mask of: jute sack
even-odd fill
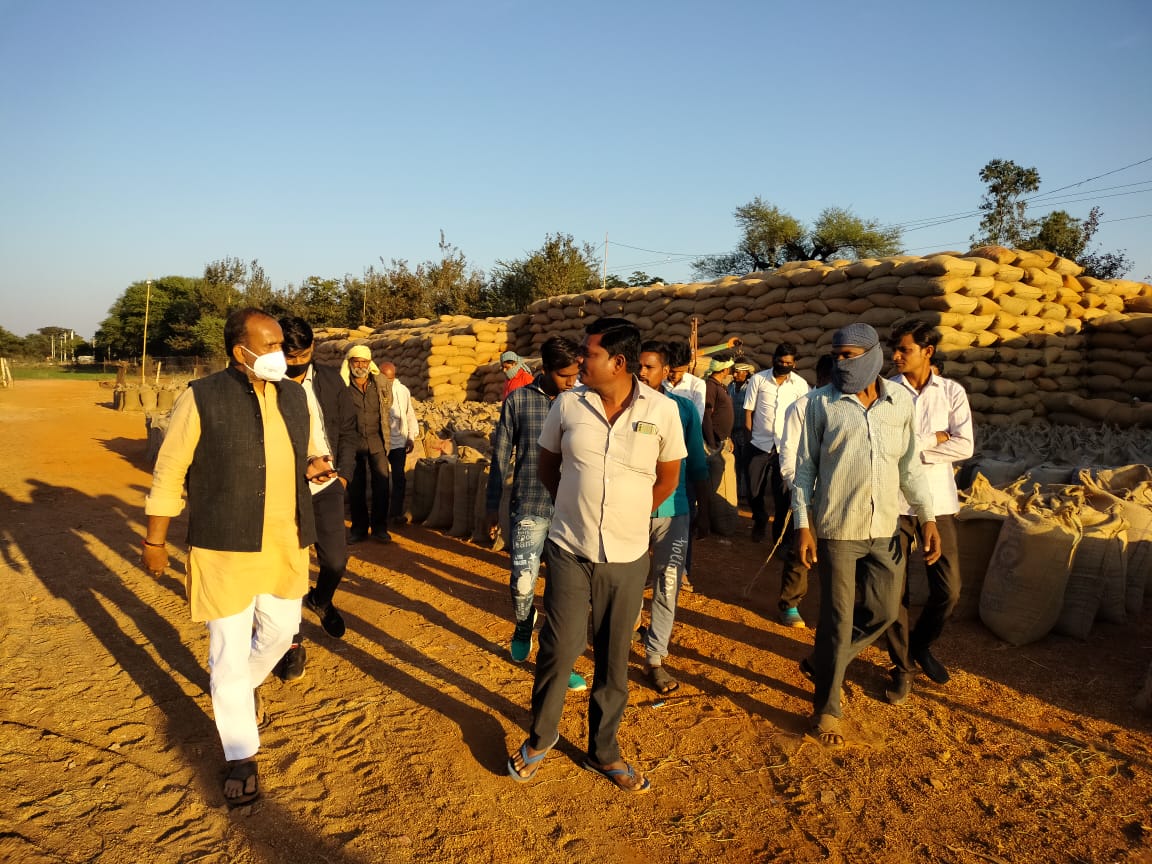
[[[411,519],[414,524],[423,523],[431,512],[435,498],[435,491],[438,468],[440,463],[433,459],[421,459],[416,463],[411,488]]]
[[[473,530],[470,538],[472,542],[489,547],[492,539],[489,534],[487,515],[487,487],[490,469],[488,463],[480,463],[480,470],[477,480],[473,506]]]
[[[430,512],[424,523],[426,527],[441,530],[451,527],[453,520],[453,510],[455,483],[455,473],[456,459],[448,458],[445,463],[438,470],[434,501]]]
[[[1094,481],[1101,488],[1119,497],[1123,496],[1140,485],[1152,481],[1152,468],[1142,464],[1133,464],[1128,466],[1098,470],[1093,475],[1090,470],[1081,475],[1082,482],[1087,477]]]
[[[452,516],[452,522],[446,533],[453,537],[469,537],[473,530],[477,481],[483,466],[480,462],[459,462],[455,465]]]
[[[1026,499],[1007,513],[988,567],[980,599],[980,619],[998,636],[1017,647],[1047,636],[1060,617],[1069,570],[1080,532],[1078,520],[1071,508],[1053,512]]]
[[[1072,560],[1060,616],[1054,628],[1057,632],[1086,641],[1097,616],[1114,623],[1125,623],[1125,550],[1127,539],[1127,524],[1113,509],[1103,513],[1085,502],[1082,488],[1075,487],[1077,502],[1082,529],[1082,535]]]
[[[707,457],[712,494],[710,500],[710,516],[712,533],[722,536],[731,536],[736,532],[738,523],[738,501],[734,455],[723,448]]]
[[[1136,616],[1142,613],[1149,578],[1152,574],[1152,482],[1141,483],[1121,497],[1108,491],[1094,480],[1089,469],[1080,471],[1080,481],[1085,490],[1089,502],[1099,510],[1117,508],[1128,525],[1128,537],[1125,562],[1126,585],[1125,592],[1125,609],[1128,615]]]

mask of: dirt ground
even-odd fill
[[[942,688],[919,676],[908,705],[893,708],[882,701],[887,653],[871,648],[850,669],[844,710],[850,746],[829,752],[805,735],[812,691],[796,666],[813,642],[812,630],[786,630],[772,621],[779,569],[770,565],[748,590],[768,548],[740,537],[698,543],[690,593],[683,594],[669,665],[683,686],[661,702],[646,685],[634,651],[630,704],[620,733],[623,750],[654,782],[650,795],[628,796],[582,768],[588,694],[570,694],[558,744],[533,783],[518,786],[505,773],[506,754],[524,738],[533,667],[510,662],[506,557],[419,527],[398,530],[393,546],[358,545],[337,600],[350,626],[345,640],[332,640],[306,612],[307,676],[292,685],[271,679],[262,692],[274,715],[260,754],[264,799],[231,812],[223,803],[221,754],[207,696],[206,629],[190,621],[182,586],[183,553],[159,581],[138,568],[143,497],[149,484],[142,416],[111,411],[110,392],[87,382],[21,382],[0,394],[0,545],[4,599],[0,610],[0,862],[654,862],[1152,862],[1152,722],[1128,706],[1152,655],[1152,616],[1126,626],[1099,625],[1085,644],[1057,636],[1023,648],[1007,647],[974,620],[952,624],[936,652],[955,674]],[[812,621],[818,600],[813,592],[800,608]],[[576,667],[591,676],[590,653]]]

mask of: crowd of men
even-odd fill
[[[814,648],[799,668],[813,683],[812,734],[827,747],[842,745],[840,693],[847,666],[864,648],[886,634],[893,666],[884,698],[896,705],[908,699],[916,668],[941,685],[950,675],[931,651],[960,595],[954,515],[959,508],[952,464],[972,454],[972,420],[963,388],[934,371],[939,332],[919,320],[893,326],[889,340],[896,376],[883,378],[884,352],[875,329],[860,322],[835,331],[831,353],[818,359],[816,389],[797,373],[798,347],[778,344],[770,368],[758,372],[740,357],[715,355],[702,378],[694,376],[688,343],[647,340],[628,319],[606,318],[590,324],[581,345],[557,336],[542,344],[540,372],[511,351],[501,358],[508,385],[495,431],[486,500],[492,530],[507,492],[511,658],[522,663],[538,639],[528,735],[508,759],[507,772],[517,783],[532,780],[557,740],[566,694],[589,686],[572,668],[591,640],[593,655],[586,765],[625,792],[644,793],[652,782],[625,760],[616,739],[628,698],[628,658],[635,642],[643,649],[648,684],[661,695],[680,687],[667,667],[679,595],[692,568],[693,540],[709,535],[711,500],[732,460],[739,495],[752,509],[752,541],[768,541],[783,560],[777,622],[788,627],[806,627],[799,610],[813,567],[821,585]],[[274,670],[288,681],[305,675],[306,655],[299,628],[303,606],[314,612],[328,636],[342,638],[346,625],[334,602],[353,543],[391,543],[390,525],[403,520],[404,465],[418,431],[410,394],[389,362],[376,365],[367,346],[351,347],[339,372],[315,364],[312,331],[306,321],[245,309],[231,314],[224,327],[229,368],[196,382],[177,399],[147,499],[142,565],[157,575],[166,569],[169,522],[189,507],[187,591],[193,619],[207,622],[212,710],[227,763],[222,794],[229,805],[249,804],[261,794],[256,761],[264,710],[258,687]],[[922,551],[931,594],[913,627],[908,616],[907,562],[915,544]],[[309,549],[316,547],[316,585],[309,587]],[[546,567],[541,611],[535,594],[543,563]],[[646,626],[642,606],[647,584],[653,592]]]

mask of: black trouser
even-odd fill
[[[900,519],[899,534],[904,556],[903,596],[896,621],[892,624],[887,634],[890,656],[897,669],[907,672],[914,671],[914,657],[935,642],[940,636],[960,597],[961,579],[955,517],[951,515],[935,516],[936,526],[941,538],[941,556],[934,564],[926,565],[929,596],[914,627],[909,634],[909,588],[907,574],[907,563],[912,541],[920,536],[918,517],[904,515]]]
[[[791,496],[785,484],[780,469],[778,452],[774,450],[769,453],[749,444],[754,460],[759,464],[765,456],[768,461],[767,471],[762,471],[751,477],[751,506],[754,528],[758,530],[766,529],[768,515],[765,505],[766,495],[771,494],[774,511],[772,534],[773,544],[778,540],[784,527],[785,515],[790,508]]]
[[[351,532],[353,536],[362,537],[370,533],[382,535],[387,534],[387,523],[389,500],[389,464],[387,452],[374,453],[366,451],[357,451],[354,474],[348,490],[350,500]],[[369,475],[371,479],[371,504],[370,508],[367,500]]]
[[[331,602],[334,594],[345,572],[348,558],[344,520],[345,502],[345,491],[342,483],[338,480],[312,497],[316,529],[316,539],[315,546],[319,568],[316,585],[312,593],[314,599],[321,606]]]
[[[588,756],[598,764],[608,764],[621,759],[616,735],[628,700],[628,662],[632,635],[642,604],[643,592],[650,565],[648,553],[630,563],[594,563],[567,552],[548,539],[543,552],[548,566],[544,596],[545,623],[540,633],[532,698],[532,720],[528,746],[538,750],[552,745],[557,733],[573,664],[587,646],[589,606],[591,610],[595,667],[589,703]]]
[[[391,490],[388,514],[394,519],[404,519],[404,504],[406,492],[406,469],[407,451],[406,447],[392,448],[388,454],[391,478]]]

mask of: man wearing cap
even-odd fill
[[[750,433],[743,422],[734,422],[732,437],[733,453],[735,461],[738,500],[743,503],[749,501],[748,462],[751,455],[749,447]],[[745,362],[736,362],[732,371],[732,379],[728,386],[728,393],[735,410],[743,407],[748,380],[757,371],[753,364]]]
[[[501,356],[501,366],[507,380],[502,393],[502,401],[507,399],[510,393],[531,383],[534,379],[531,371],[523,359],[515,351],[506,351]]]
[[[392,542],[387,527],[389,503],[389,462],[392,395],[391,380],[384,376],[373,361],[371,349],[365,344],[350,347],[341,368],[341,375],[348,386],[353,402],[360,440],[356,454],[355,469],[348,491],[351,517],[350,543],[362,542],[370,535],[377,541],[386,544]],[[368,498],[369,477],[371,502]]]
[[[702,423],[702,430],[709,471],[709,494],[710,500],[707,507],[701,509],[697,536],[706,537],[712,529],[712,515],[719,512],[720,506],[728,507],[734,518],[737,501],[723,498],[724,478],[727,472],[726,459],[729,465],[733,459],[725,453],[731,450],[731,439],[734,422],[734,407],[726,386],[735,362],[728,355],[718,355],[712,359],[704,377],[705,389],[705,405]],[[729,489],[729,499],[736,491]]]
[[[940,544],[929,486],[920,462],[912,400],[905,389],[879,377],[884,358],[876,331],[865,323],[854,323],[834,332],[832,383],[809,394],[798,452],[792,503],[800,562],[809,567],[819,566],[821,604],[813,654],[801,663],[802,672],[814,681],[813,733],[824,746],[842,745],[840,695],[847,664],[890,626],[897,616],[903,583],[903,556],[898,531],[901,492],[920,521],[926,563],[932,563],[940,557]],[[858,580],[862,599],[856,603]]]

